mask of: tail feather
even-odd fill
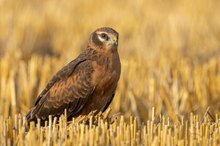
[[[26,119],[28,123],[30,122],[31,118],[31,111],[29,111],[26,116]]]
[[[30,123],[31,121],[35,121],[36,123],[36,118],[37,117],[33,116],[33,111],[34,109],[33,108],[27,113],[26,118],[27,122]]]

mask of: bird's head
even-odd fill
[[[118,39],[119,35],[118,34],[114,29],[107,27],[102,27],[104,28],[100,28],[96,30],[92,33],[90,37],[89,44],[91,47],[95,47],[96,49],[100,49],[104,51],[105,49],[105,51],[110,50],[117,50],[118,44]]]

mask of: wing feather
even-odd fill
[[[35,106],[26,116],[28,121],[34,121],[37,119],[35,118],[40,118],[44,120],[48,118],[49,115],[56,116],[58,116],[63,113],[66,108],[67,110],[67,115],[69,116],[73,116],[82,110],[88,99],[92,94],[95,88],[95,87],[91,82],[91,75],[93,71],[91,60],[88,60],[82,57],[78,57],[78,58],[74,60],[67,65],[56,74],[47,85],[46,87],[39,96],[35,104]]]

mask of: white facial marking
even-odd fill
[[[105,32],[97,32],[99,40],[102,42],[105,42],[107,40],[101,36],[101,34],[105,34],[108,38],[108,34]]]
[[[99,40],[102,42],[107,41],[99,35],[98,36]]]

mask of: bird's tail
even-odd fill
[[[29,111],[26,116],[26,119],[28,123],[31,121],[31,111]]]
[[[34,108],[33,108],[27,113],[26,118],[27,122],[30,123],[32,121],[36,121],[36,119],[34,115],[33,117],[33,112]]]

